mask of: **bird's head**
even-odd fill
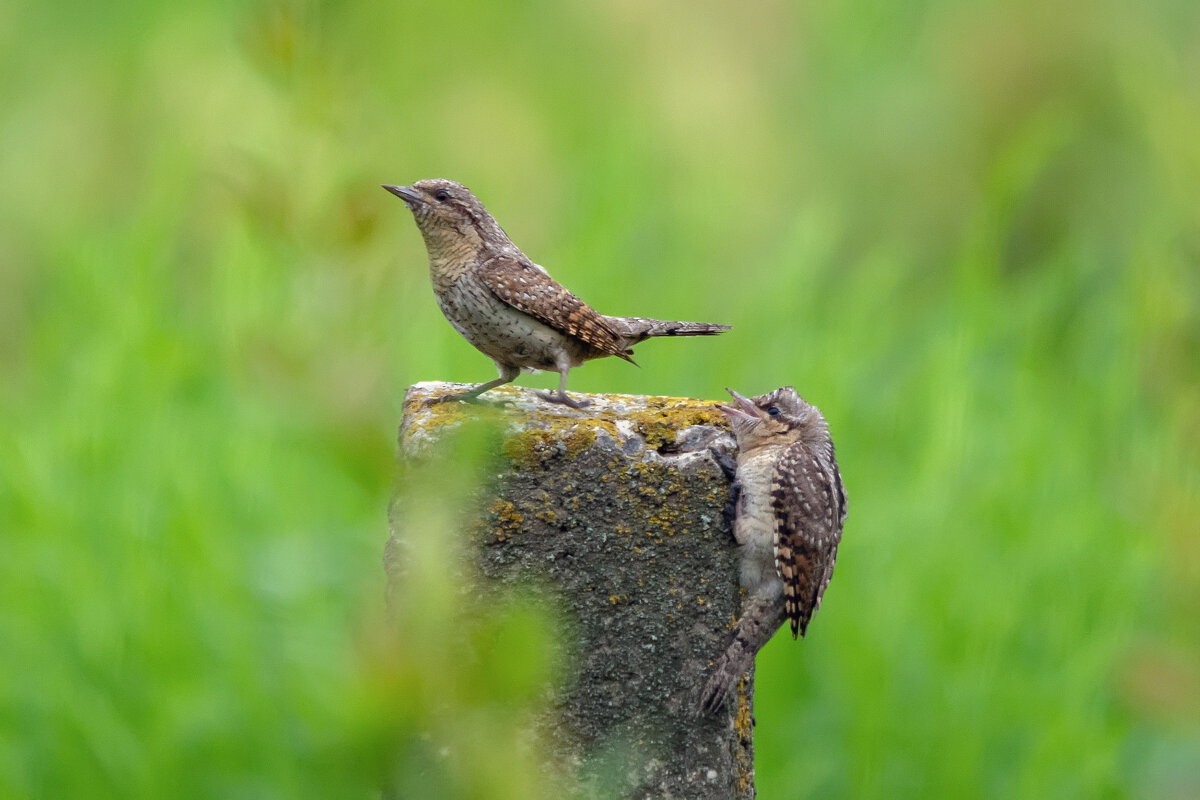
[[[484,242],[500,240],[507,242],[507,237],[483,205],[468,188],[454,181],[439,178],[418,181],[408,186],[386,185],[381,187],[403,200],[412,212],[416,222],[428,245],[432,247],[435,242],[445,242],[448,237],[477,237]]]
[[[806,401],[790,385],[750,399],[728,388],[737,405],[717,405],[728,416],[740,449],[749,450],[764,444],[787,444],[804,439],[815,441],[828,437],[828,429],[825,420],[817,408]]]

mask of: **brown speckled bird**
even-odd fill
[[[465,392],[440,398],[473,401],[480,393],[515,380],[521,370],[555,370],[560,376],[558,392],[542,395],[547,399],[578,408],[586,403],[569,398],[565,388],[569,369],[591,359],[612,356],[632,362],[632,346],[649,337],[711,335],[730,329],[724,325],[602,315],[551,278],[543,268],[530,260],[509,238],[484,206],[465,186],[445,179],[428,179],[406,186],[383,185],[408,205],[425,240],[433,286],[439,307],[454,328],[470,343],[494,361],[500,376]]]
[[[738,448],[736,467],[718,456],[718,461],[734,480],[731,501],[735,504],[734,535],[740,546],[741,586],[747,591],[732,643],[716,664],[701,697],[701,709],[712,714],[719,709],[741,675],[751,666],[755,655],[787,618],[794,637],[803,636],[832,576],[846,514],[846,497],[827,423],[820,411],[789,386],[751,399],[729,390],[738,405],[720,407],[730,417]]]

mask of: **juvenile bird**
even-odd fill
[[[821,412],[789,386],[750,399],[728,389],[737,406],[718,406],[729,416],[738,447],[737,463],[713,451],[722,467],[733,480],[731,501],[734,505],[733,533],[740,546],[740,580],[746,594],[731,644],[717,662],[701,696],[701,710],[714,714],[760,650],[787,618],[794,638],[803,636],[831,578],[846,516],[846,497],[828,426]]]
[[[433,287],[440,308],[453,327],[471,344],[494,361],[500,376],[461,393],[440,398],[472,401],[483,392],[513,381],[521,370],[555,370],[560,376],[558,392],[542,395],[546,399],[578,408],[587,404],[569,397],[565,389],[569,370],[590,359],[613,356],[632,362],[632,346],[649,337],[711,335],[730,329],[725,325],[602,315],[551,278],[545,269],[531,261],[510,239],[479,200],[462,184],[443,179],[428,179],[406,186],[383,185],[384,189],[401,198],[412,212],[426,244]]]

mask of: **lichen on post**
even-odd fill
[[[519,586],[555,605],[569,640],[562,643],[569,667],[560,685],[547,687],[547,703],[537,722],[550,749],[546,763],[571,772],[570,781],[622,787],[620,796],[643,798],[753,798],[752,679],[745,679],[721,716],[698,716],[697,700],[714,661],[725,649],[740,606],[736,549],[722,513],[729,487],[709,448],[732,450],[727,423],[714,402],[681,398],[610,395],[588,395],[591,405],[581,410],[542,401],[531,391],[507,387],[488,393],[497,407],[425,401],[462,389],[458,384],[424,383],[413,386],[406,395],[399,443],[401,459],[419,465],[422,453],[435,451],[450,429],[476,424],[495,424],[501,431],[496,460],[472,498],[477,512],[463,534],[475,579],[492,588]],[[396,566],[406,533],[394,524],[388,546],[389,583],[400,580]]]

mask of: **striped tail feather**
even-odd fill
[[[715,335],[728,330],[733,326],[701,322],[675,321],[636,317],[607,317],[607,321],[612,329],[627,340],[630,345],[651,337]]]
[[[721,708],[743,674],[753,667],[756,654],[770,639],[782,624],[786,617],[783,603],[770,594],[754,593],[746,599],[741,616],[735,627],[733,640],[714,665],[712,672],[700,696],[699,705],[701,713],[714,714]]]

